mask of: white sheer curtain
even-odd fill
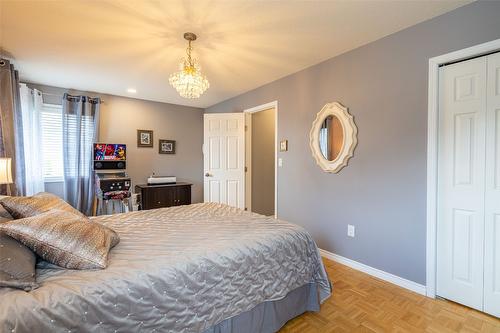
[[[41,92],[35,89],[30,89],[26,84],[20,83],[20,93],[23,133],[23,138],[25,161],[25,169],[26,195],[32,195],[45,190],[43,174],[43,158],[41,142],[42,142],[41,113],[43,101]]]

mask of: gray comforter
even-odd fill
[[[108,269],[82,271],[62,269],[51,265],[43,265],[37,271],[37,281],[42,287],[30,292],[0,287],[0,332],[201,332],[226,319],[251,309],[262,302],[280,299],[296,288],[313,282],[320,286],[319,295],[321,302],[331,294],[331,288],[315,243],[304,229],[296,225],[218,204],[197,204],[193,205],[97,217],[95,221],[108,225],[119,233],[122,242],[111,251]]]

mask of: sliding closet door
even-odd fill
[[[437,295],[482,310],[483,300],[483,257],[484,233],[485,150],[486,96],[486,58],[484,57],[442,67],[440,71],[440,102],[438,174],[438,194]]]
[[[486,133],[486,174],[485,209],[485,229],[484,282],[484,311],[496,316],[500,317],[500,54],[494,54],[487,57],[487,110]]]

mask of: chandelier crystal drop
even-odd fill
[[[169,82],[177,91],[182,97],[191,99],[200,97],[209,87],[209,83],[206,77],[202,74],[200,65],[198,63],[191,55],[192,49],[191,42],[196,40],[197,36],[193,33],[184,33],[184,38],[189,42],[186,52],[187,56],[182,60],[179,66],[179,71],[170,75]]]

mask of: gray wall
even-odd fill
[[[278,139],[289,139],[289,151],[280,154],[284,166],[278,170],[278,213],[280,218],[302,225],[311,233],[321,248],[425,285],[426,203],[426,161],[428,58],[500,38],[500,2],[479,1],[389,36],[209,108],[205,112],[236,112],[275,100],[279,102],[278,119]],[[359,129],[358,146],[348,166],[337,174],[324,173],[314,162],[308,145],[310,125],[323,104],[338,100],[349,108]],[[347,238],[347,224],[356,225],[356,238]]]
[[[127,145],[127,171],[134,185],[146,182],[148,176],[153,172],[160,175],[176,175],[179,181],[185,181],[193,183],[192,192],[192,202],[203,202],[203,157],[202,153],[203,133],[203,109],[115,96],[73,91],[69,90],[70,93],[80,94],[82,93],[101,97],[103,101],[100,114],[100,125],[99,142],[122,143]],[[136,129],[148,129],[154,131],[154,148],[137,148]],[[61,104],[61,95],[68,89],[29,84],[45,93],[50,93],[58,96],[44,95],[44,102],[50,103]],[[169,139],[176,140],[176,155],[158,154],[158,139]],[[62,194],[62,184],[51,183],[46,185],[46,190],[58,194]]]
[[[257,112],[252,114],[252,161],[252,165],[251,169],[252,175],[252,211],[261,214],[269,216],[274,215],[275,177],[275,110],[273,109]]]

